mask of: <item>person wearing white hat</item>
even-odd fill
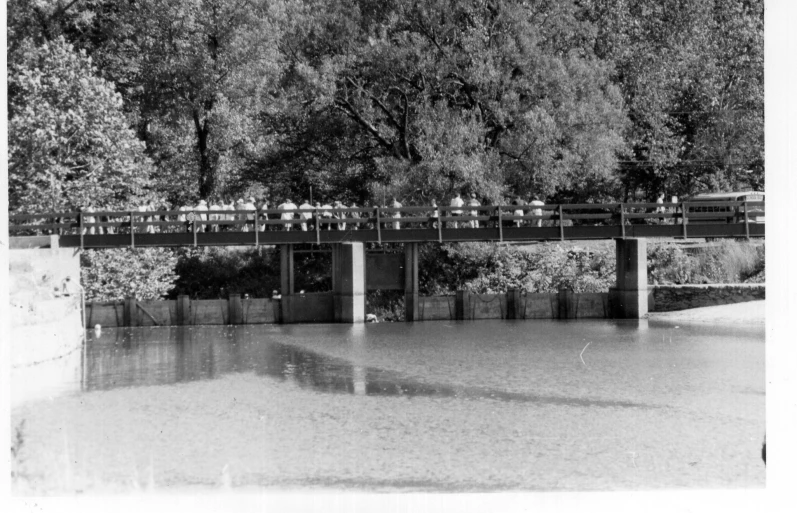
[[[215,201],[214,203],[209,206],[209,211],[214,212],[208,215],[210,222],[217,222],[221,219],[221,215],[215,212],[219,211],[223,208],[219,205],[219,201]],[[215,232],[219,232],[219,225],[214,223],[210,225],[210,231]]]
[[[331,230],[331,224],[327,221],[333,218],[332,207],[329,203],[325,203],[324,205],[320,205],[317,201],[316,206],[320,215],[317,217],[324,219],[325,222],[318,221],[320,225],[319,229],[324,226],[326,227],[326,230]]]
[[[255,199],[252,197],[248,198],[243,207],[246,211],[253,212],[246,214],[246,223],[244,231],[248,231],[250,227],[254,231],[254,223],[257,209],[255,205]]]
[[[201,199],[196,207],[193,209],[198,212],[207,212],[208,210],[207,204],[205,200]],[[207,214],[199,213],[196,220],[199,221],[207,221]],[[206,225],[198,225],[196,231],[201,232],[206,231],[209,227]]]
[[[263,198],[260,204],[259,209],[262,213],[260,214],[260,218],[263,222],[260,226],[260,231],[263,232],[267,230],[268,226],[265,222],[269,220],[268,212],[267,211],[269,207],[268,200],[265,198]]]
[[[88,215],[85,214],[93,213],[94,209],[90,206],[89,206],[84,209],[84,214],[82,218],[83,224],[88,224],[92,225],[91,228],[82,228],[82,234],[86,234],[95,235],[95,228],[93,225],[96,222],[96,217]]]
[[[229,223],[235,219],[235,216],[231,213],[228,213],[220,215],[220,220],[224,222],[221,223],[221,227],[223,231],[227,231],[231,229],[231,225]],[[222,199],[221,204],[222,210],[228,212],[236,209],[232,200],[230,198],[226,204]]]
[[[462,216],[463,212],[460,208],[464,206],[464,201],[463,201],[459,192],[455,192],[455,196],[450,203],[450,207],[455,207],[455,209],[449,211],[452,217],[457,216]],[[451,223],[453,228],[458,228],[459,223],[456,220]]]
[[[248,231],[247,227],[245,223],[246,219],[246,214],[241,211],[245,211],[244,203],[243,199],[239,199],[235,202],[234,209],[236,213],[233,218],[237,221],[244,221],[243,225],[239,223],[240,224],[233,225],[233,230],[240,230],[246,232]]]
[[[299,216],[302,221],[300,225],[302,231],[307,231],[308,221],[312,219],[313,213],[313,206],[305,199],[301,205],[297,208],[301,211],[300,212]]]
[[[470,199],[468,201],[467,205],[470,207],[477,207],[481,206],[481,205],[477,198],[475,193],[471,193]],[[476,218],[468,222],[469,226],[473,228],[479,228],[479,222]],[[469,212],[470,216],[475,217],[479,215],[479,210],[470,210]]]
[[[286,221],[292,221],[294,218],[294,213],[293,211],[297,210],[297,206],[289,199],[285,199],[287,200],[276,208],[284,211],[281,215],[281,220]],[[284,230],[289,231],[292,229],[293,223],[291,222],[285,222],[284,225]]]

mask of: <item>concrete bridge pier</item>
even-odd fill
[[[419,294],[418,277],[419,255],[419,243],[405,243],[405,261],[404,268],[405,284],[404,288],[405,306],[405,321],[410,322],[419,320]]]
[[[628,238],[626,239],[616,239],[616,287],[610,288],[609,299],[612,317],[619,318],[639,319],[647,316],[648,312],[647,256],[647,249],[646,238]]]
[[[341,323],[363,323],[365,319],[365,294],[366,290],[365,273],[366,258],[364,244],[360,242],[346,242],[333,245],[333,267],[332,271],[333,281],[334,321]]]
[[[281,286],[280,295],[290,295],[294,294],[294,249],[292,244],[282,244],[280,248],[281,280]]]

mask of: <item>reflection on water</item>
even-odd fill
[[[253,371],[257,374],[295,382],[300,386],[323,392],[365,395],[414,397],[419,396],[451,397],[465,399],[489,399],[532,403],[583,406],[642,407],[647,405],[637,402],[617,400],[594,400],[512,392],[487,387],[457,386],[422,381],[391,370],[355,365],[346,360],[317,353],[297,346],[254,337],[242,329],[222,329],[218,337],[199,337],[190,329],[172,328],[169,340],[175,339],[175,343],[163,343],[159,332],[135,330],[117,330],[112,343],[95,341],[88,355],[86,390],[106,389],[124,386],[161,385],[205,379],[213,379],[227,373]]]
[[[126,488],[147,479],[160,488],[194,485],[209,486],[321,487],[419,491],[582,490],[763,486],[765,478],[760,452],[764,429],[764,327],[692,325],[682,326],[657,322],[580,321],[524,321],[440,322],[362,325],[227,326],[107,329],[99,336],[89,332],[80,371],[68,374],[61,395],[23,402],[12,409],[12,427],[24,421],[26,443],[21,459],[32,486],[58,490],[79,488],[65,483],[78,472],[88,490],[94,481]]]

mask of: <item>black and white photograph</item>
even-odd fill
[[[759,0],[9,0],[5,2],[4,160],[2,257],[8,271],[2,322],[9,500],[13,511],[116,509],[116,504],[162,510],[342,511],[631,511],[776,510],[774,492],[783,488],[793,438],[772,424],[776,414],[795,423],[793,297],[780,262],[789,260],[794,127],[794,12]]]

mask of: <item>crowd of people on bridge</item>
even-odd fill
[[[304,198],[298,205],[289,197],[271,204],[266,198],[214,199],[209,202],[203,199],[194,205],[169,205],[165,203],[143,202],[122,213],[87,207],[82,212],[82,233],[90,235],[101,234],[130,233],[132,228],[137,233],[178,232],[215,232],[234,231],[245,232],[278,230],[293,231],[377,229],[377,223],[381,229],[423,228],[475,228],[496,226],[494,206],[483,207],[475,192],[464,196],[457,191],[449,203],[449,208],[442,211],[442,216],[452,218],[463,217],[463,220],[451,220],[444,226],[440,226],[441,209],[434,198],[428,204],[418,205],[429,209],[408,209],[395,197],[381,205],[377,204],[360,206],[355,203],[345,204],[339,200],[317,201],[313,203]],[[542,219],[516,219],[522,216],[543,216],[543,209],[537,208],[531,209],[527,206],[541,207],[545,204],[535,194],[527,201],[519,196],[505,203],[517,207],[512,210],[503,210],[504,226],[542,226]]]

